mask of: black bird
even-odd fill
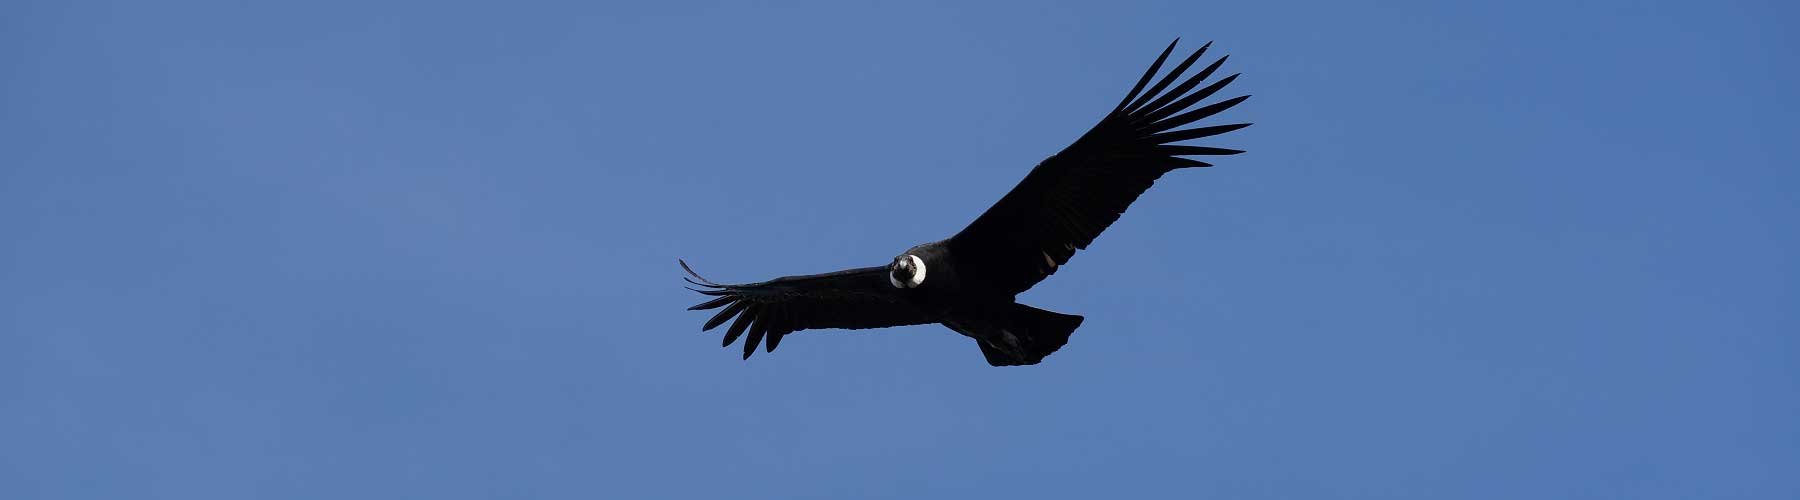
[[[1161,176],[1179,168],[1212,166],[1183,156],[1239,154],[1239,150],[1173,143],[1226,133],[1250,125],[1246,123],[1180,128],[1234,106],[1250,96],[1236,97],[1188,110],[1232,82],[1237,73],[1193,91],[1223,64],[1224,56],[1188,78],[1175,82],[1211,45],[1205,44],[1145,90],[1175,47],[1178,39],[1166,48],[1114,110],[1064,150],[1042,161],[1015,187],[967,227],[948,239],[914,246],[884,265],[806,276],[788,276],[754,284],[726,285],[707,281],[681,262],[697,292],[713,297],[689,310],[723,308],[703,325],[704,332],[735,318],[722,339],[725,347],[746,333],[743,355],[746,360],[761,341],[771,353],[787,333],[808,329],[861,329],[936,323],[975,340],[987,361],[994,366],[1035,364],[1064,345],[1084,318],[1042,310],[1015,302],[1015,296],[1048,277],[1088,245]]]

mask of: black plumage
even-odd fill
[[[1015,302],[1014,297],[1052,274],[1090,244],[1160,177],[1176,169],[1212,165],[1186,156],[1233,155],[1243,151],[1173,143],[1218,135],[1248,126],[1244,123],[1181,128],[1230,108],[1248,98],[1241,95],[1189,110],[1233,82],[1236,73],[1194,90],[1224,64],[1224,56],[1189,77],[1182,76],[1211,46],[1204,45],[1151,84],[1179,40],[1164,50],[1120,103],[1091,129],[1066,148],[1036,165],[1017,186],[960,232],[945,240],[914,246],[886,265],[807,276],[788,276],[760,283],[725,285],[707,281],[681,262],[697,292],[713,297],[691,310],[721,309],[702,326],[708,331],[734,318],[722,341],[727,346],[745,333],[744,356],[747,360],[760,341],[771,352],[788,333],[809,329],[860,329],[938,323],[975,340],[989,363],[996,366],[1034,364],[1062,346],[1084,318],[1035,309]]]

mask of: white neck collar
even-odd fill
[[[924,262],[919,257],[909,254],[905,256],[910,260],[914,270],[913,274],[907,282],[903,283],[897,280],[891,270],[888,277],[891,284],[897,288],[914,288],[922,284],[926,277],[926,267]]]

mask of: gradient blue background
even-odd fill
[[[1169,3],[1093,6],[610,4],[28,2],[8,4],[0,37],[0,498],[45,498],[1800,498],[1800,395],[1797,239],[1795,8],[1779,2],[1538,3],[1452,8],[1435,3]],[[1022,300],[1088,318],[1069,346],[1036,368],[990,369],[971,342],[938,327],[801,334],[746,363],[697,327],[708,315],[683,311],[698,298],[678,285],[677,256],[716,280],[739,282],[883,263],[906,246],[950,235],[1113,105],[1165,43],[1179,35],[1187,48],[1210,39],[1252,99],[1227,116],[1258,124],[1213,143],[1252,152],[1165,178],[1092,248]]]

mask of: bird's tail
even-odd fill
[[[988,332],[977,340],[978,345],[989,363],[994,366],[1030,365],[1039,363],[1042,359],[1066,344],[1073,331],[1079,327],[1084,318],[1077,315],[1067,315],[1034,308],[1026,305],[1014,303],[1010,305],[998,332]]]

